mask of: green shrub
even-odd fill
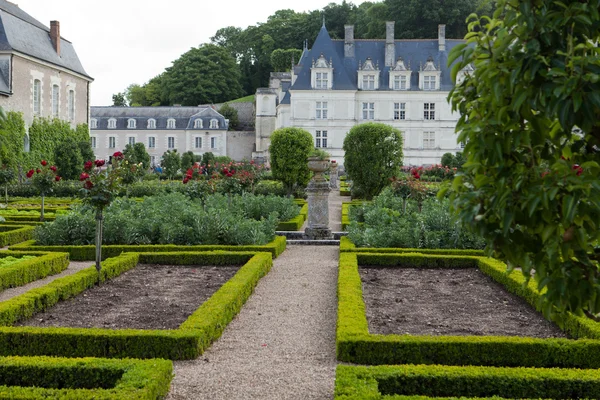
[[[255,186],[254,190],[254,194],[259,195],[269,195],[284,196],[286,195],[286,191],[282,182],[273,180],[260,180]]]
[[[289,128],[282,128],[274,131],[271,136],[271,143],[269,148],[273,177],[283,183],[288,195],[292,195],[296,187],[306,185],[310,178],[310,172],[308,168],[307,160],[309,153],[314,149],[312,135],[301,128]]]
[[[9,225],[5,220],[0,226],[0,247],[8,246],[23,242],[32,239],[34,230],[33,226],[17,225]]]
[[[45,277],[51,275],[56,274],[66,269],[69,264],[69,258],[67,253],[22,252],[4,251],[0,253],[0,290],[23,285]],[[10,263],[5,262],[10,260]]]

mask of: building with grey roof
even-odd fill
[[[60,25],[58,21],[51,21],[49,28],[22,10],[17,5],[5,0],[0,0],[0,104],[6,111],[22,111],[27,126],[31,125],[35,117],[54,117],[69,121],[73,126],[89,122],[89,86],[93,80],[84,69],[71,42],[60,36]]]
[[[439,163],[443,153],[460,151],[454,131],[458,116],[451,111],[446,99],[453,86],[447,61],[449,51],[464,40],[445,39],[445,26],[440,24],[438,39],[394,40],[394,22],[386,22],[386,39],[376,40],[360,40],[354,38],[354,26],[345,25],[345,39],[332,41],[324,24],[311,49],[305,48],[299,61],[288,74],[273,74],[269,88],[258,88],[256,95],[256,150],[252,155],[257,158],[267,158],[271,132],[278,128],[292,126],[305,129],[313,135],[315,146],[325,148],[338,162],[343,163],[343,142],[346,134],[354,125],[366,122],[379,122],[394,126],[402,131],[404,139],[404,152],[405,164],[417,165]],[[469,71],[460,71],[459,78]]]
[[[162,155],[168,150],[176,150],[180,153],[191,151],[198,156],[210,151],[217,156],[227,155],[227,134],[229,121],[213,108],[209,106],[189,107],[176,106],[166,107],[108,107],[92,106],[91,110],[90,135],[93,149],[98,159],[108,159],[114,152],[123,150],[127,144],[143,143],[151,157],[152,165],[159,165]]]

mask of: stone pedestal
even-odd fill
[[[337,170],[338,166],[337,163],[330,163],[330,178],[329,185],[330,189],[337,189],[337,177],[338,179]]]
[[[314,161],[309,158],[309,168],[315,173],[306,190],[308,199],[308,218],[307,227],[305,233],[306,238],[310,240],[331,239],[331,231],[329,227],[329,214],[328,199],[330,190],[328,181],[324,179],[322,174],[326,169],[328,161],[324,164],[324,160]]]

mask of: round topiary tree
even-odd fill
[[[305,186],[308,182],[310,178],[310,173],[307,163],[307,159],[314,147],[312,135],[304,129],[290,127],[275,130],[271,136],[271,143],[269,148],[271,169],[274,178],[281,181],[286,189],[288,196],[291,196],[297,186]]]
[[[600,313],[600,97],[600,53],[597,44],[600,40],[600,0],[570,1],[498,0],[494,18],[471,16],[467,43],[456,46],[449,56],[449,63],[458,60],[452,70],[454,76],[471,65],[475,68],[451,92],[452,105],[461,115],[456,128],[468,162],[453,183],[453,205],[463,224],[487,239],[489,250],[512,267],[520,269],[527,279],[534,277],[545,301],[544,312],[557,315],[566,311],[598,317]]]
[[[389,184],[391,178],[398,175],[403,162],[402,139],[401,132],[393,127],[379,123],[365,123],[353,127],[346,136],[343,146],[345,152],[344,165],[346,171],[353,183],[352,196],[370,200]]]

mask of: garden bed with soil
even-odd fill
[[[360,267],[360,272],[369,330],[373,334],[449,335],[466,336],[518,336],[542,338],[565,338],[566,336],[557,326],[550,322],[522,299],[508,292],[499,284],[475,268],[459,269],[391,268],[380,267]]]
[[[101,328],[110,329],[176,329],[205,301],[210,297],[239,270],[239,266],[207,266],[139,264],[134,268],[113,279],[86,291],[73,298],[59,303],[45,312],[40,313],[14,326]]]

